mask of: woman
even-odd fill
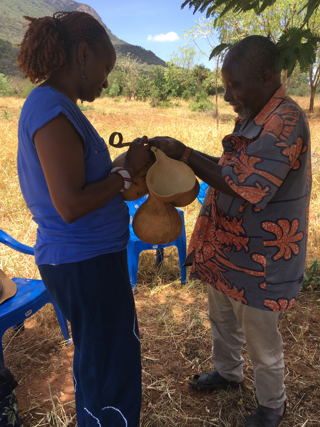
[[[146,137],[133,141],[122,169],[113,168],[106,144],[76,105],[78,100],[92,102],[108,87],[107,78],[116,63],[115,51],[105,30],[95,18],[83,12],[58,12],[52,17],[35,18],[25,17],[30,22],[17,59],[20,68],[32,82],[43,83],[31,92],[22,109],[19,124],[18,171],[22,193],[38,227],[35,249],[35,260],[47,290],[71,324],[74,347],[74,378],[78,427],[90,426],[138,427],[141,401],[141,368],[139,335],[127,265],[126,248],[129,237],[129,215],[120,193],[130,186],[131,178],[149,161],[149,150],[144,145]]]

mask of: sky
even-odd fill
[[[82,0],[82,2],[92,7],[100,16],[102,20],[115,36],[131,44],[140,46],[155,53],[159,57],[165,61],[169,61],[171,56],[178,52],[179,48],[186,44],[187,40],[183,38],[183,34],[191,29],[201,17],[205,18],[204,15],[198,12],[193,15],[193,10],[189,10],[188,6],[181,10],[182,0]],[[206,57],[201,57],[197,61],[212,69],[215,65],[213,61],[208,61]],[[210,54],[210,48],[204,40],[201,44],[201,48]]]

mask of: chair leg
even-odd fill
[[[181,270],[181,284],[185,284],[187,282],[186,275],[186,267],[182,269]]]
[[[0,338],[0,359],[4,364],[3,351],[2,342],[3,334],[2,334]]]
[[[67,321],[56,304],[56,303],[53,302],[53,304],[56,314],[61,330],[67,346],[72,343],[72,339],[70,337],[68,329]]]
[[[161,248],[156,250],[156,262],[157,266],[161,266],[163,262],[164,257],[164,253],[163,248]]]
[[[178,247],[177,245],[179,258],[179,263],[181,274],[181,284],[182,284],[186,283],[187,279],[186,278],[186,268],[187,267],[183,268],[182,267],[186,258],[186,239],[185,230],[181,235],[179,240],[180,240]]]
[[[14,332],[23,331],[25,330],[24,323],[24,321],[23,321],[21,322],[20,322],[13,326],[13,328]]]
[[[134,245],[130,246],[132,245],[129,243],[127,255],[128,261],[129,272],[132,290],[133,290],[133,293],[136,293],[137,278],[138,270],[139,258],[140,252],[136,250],[135,249]]]

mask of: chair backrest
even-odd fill
[[[126,202],[129,209],[130,219],[130,228],[132,227],[132,223],[134,215],[139,207],[146,201],[149,195],[147,194],[139,199],[132,201],[128,201]]]
[[[206,196],[207,191],[209,187],[210,186],[203,181],[200,185],[200,189],[197,198],[201,205],[203,202]]]
[[[23,253],[30,255],[34,255],[34,250],[33,248],[23,244],[19,242],[13,238],[8,234],[2,230],[0,228],[0,242],[11,248],[20,252]]]

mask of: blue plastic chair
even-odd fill
[[[210,186],[203,181],[200,185],[200,189],[197,198],[201,205],[202,205],[204,200],[206,196],[207,191],[209,187]]]
[[[128,256],[128,265],[131,284],[134,294],[136,291],[137,278],[139,258],[140,253],[145,250],[156,250],[156,260],[157,266],[163,262],[163,249],[167,247],[176,246],[178,250],[179,260],[179,264],[181,272],[181,284],[186,283],[186,268],[181,269],[186,257],[186,236],[185,229],[184,214],[182,210],[177,209],[182,219],[183,223],[182,231],[178,239],[171,243],[164,245],[155,245],[142,242],[135,234],[132,227],[132,223],[134,215],[138,208],[145,202],[148,197],[148,195],[137,200],[129,202],[126,202],[128,206],[130,215],[130,223],[129,227],[130,231],[130,239],[127,250]]]
[[[71,343],[71,341],[66,320],[56,304],[50,296],[41,280],[18,278],[11,279],[17,284],[17,292],[15,296],[0,305],[0,358],[3,362],[2,337],[6,330],[17,325],[22,325],[24,320],[34,314],[46,304],[49,303],[53,304],[60,326],[62,332],[67,345]],[[14,239],[2,230],[0,230],[0,242],[17,251],[30,255],[34,255],[34,249],[23,244]]]

